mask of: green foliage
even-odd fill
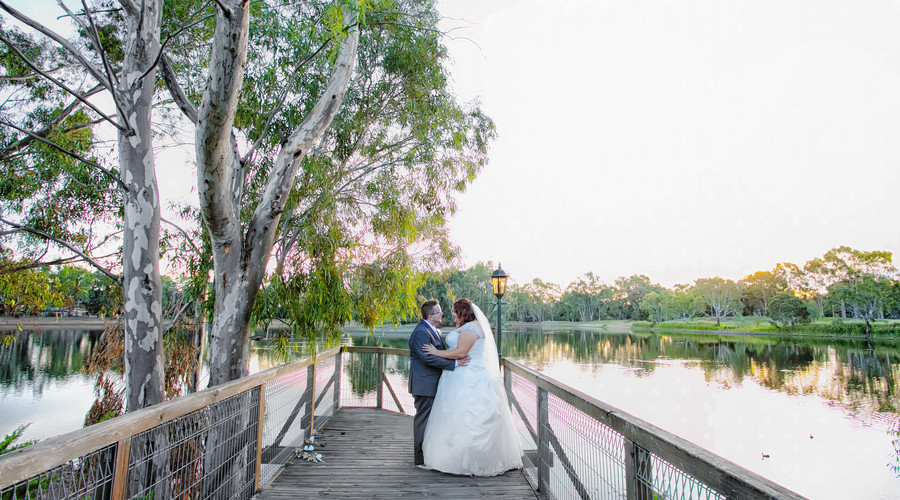
[[[85,306],[90,314],[105,316],[118,316],[122,310],[123,298],[120,285],[104,274],[99,272],[94,272],[91,287],[88,293],[88,299]]]
[[[666,301],[667,295],[671,293],[666,290],[661,290],[660,292],[654,291],[648,293],[644,295],[639,304],[639,309],[648,315],[649,319],[654,323],[662,322],[665,318],[664,309],[664,304]]]
[[[123,414],[125,409],[124,393],[117,390],[115,385],[111,379],[103,374],[99,374],[96,386],[96,392],[97,398],[89,409],[84,421],[84,427],[96,424]]]
[[[80,307],[85,307],[89,300],[90,296],[90,290],[94,286],[94,282],[98,277],[88,270],[77,266],[63,266],[55,271],[55,275],[54,290],[63,298],[64,306],[69,308]]]
[[[5,436],[0,442],[0,455],[12,452],[12,451],[23,448],[35,443],[37,441],[28,441],[17,444],[13,443],[19,439],[30,424],[21,425],[15,429],[12,433]]]
[[[8,316],[19,315],[36,315],[45,308],[62,304],[63,298],[59,293],[54,292],[52,286],[53,280],[50,274],[45,270],[33,268],[26,268],[33,263],[26,260],[13,260],[10,252],[0,247],[0,315]]]
[[[772,324],[778,328],[783,328],[787,326],[793,327],[799,324],[810,323],[809,311],[804,302],[794,295],[790,293],[781,293],[772,297],[769,301],[768,307],[769,311],[769,318]]]
[[[664,322],[655,324],[647,321],[636,321],[632,324],[632,328],[636,329],[645,328],[653,328],[675,330],[688,330],[711,331],[723,330],[723,327],[709,322]]]
[[[294,130],[318,100],[332,69],[326,51],[332,51],[344,37],[343,8],[357,12],[361,28],[356,73],[339,112],[317,147],[305,155],[299,163],[294,187],[287,199],[275,244],[276,267],[259,292],[250,321],[265,328],[274,318],[283,319],[304,339],[325,332],[352,315],[370,329],[386,321],[397,322],[416,316],[416,289],[423,283],[421,272],[444,266],[457,252],[448,238],[446,222],[456,209],[455,196],[465,189],[487,162],[487,144],[495,137],[494,123],[474,104],[459,104],[448,85],[447,54],[437,27],[439,17],[433,1],[304,2],[299,4],[252,3],[247,69],[234,125],[259,148],[248,159],[241,217],[247,220],[256,208],[274,160],[290,131]],[[197,95],[190,90],[203,87],[203,74],[195,69],[207,63],[190,48],[212,33],[203,22],[176,34],[176,25],[167,25],[173,47],[185,47],[168,54],[188,95],[197,103]],[[166,5],[180,16],[187,17],[192,10]]]
[[[637,320],[649,318],[647,311],[640,308],[640,303],[646,295],[652,292],[661,292],[664,288],[657,284],[652,284],[650,278],[644,275],[633,275],[629,277],[620,277],[615,280],[615,284],[620,293],[625,295],[622,305],[627,317]]]
[[[717,325],[721,324],[721,320],[730,315],[740,315],[742,307],[741,299],[742,293],[742,286],[734,281],[725,279],[718,277],[712,278],[704,278],[696,280],[695,285],[692,290],[703,299],[710,312],[711,316],[716,319]]]
[[[413,268],[411,262],[402,263],[398,262],[383,261],[359,266],[356,271],[353,293],[358,320],[371,332],[377,326],[389,320],[395,324],[411,316],[415,317],[417,309],[417,291],[424,282],[422,274]]]

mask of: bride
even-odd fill
[[[443,370],[425,432],[423,444],[425,467],[448,473],[491,477],[522,466],[522,449],[500,376],[496,345],[487,319],[480,309],[468,299],[462,298],[453,304],[453,318],[458,328],[447,335],[448,350],[439,350],[430,345],[423,346],[427,354],[455,360],[470,355],[470,362],[451,371]]]

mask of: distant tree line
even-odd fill
[[[624,320],[659,322],[702,318],[715,319],[717,324],[729,317],[761,317],[777,325],[797,325],[819,318],[860,319],[868,326],[873,320],[900,318],[900,281],[890,252],[878,251],[867,252],[841,246],[808,261],[802,266],[791,263],[780,263],[770,270],[755,272],[737,281],[720,277],[700,278],[689,284],[678,284],[671,288],[654,283],[645,274],[622,277],[606,284],[593,273],[586,273],[565,287],[538,279],[525,283],[510,281],[504,298],[503,319],[516,322]],[[0,314],[7,316],[36,315],[53,311],[69,314],[78,309],[91,315],[116,316],[121,310],[121,292],[116,283],[104,274],[69,265],[26,269],[15,273],[0,273]],[[445,311],[450,311],[454,300],[460,297],[470,298],[486,312],[494,312],[496,299],[491,292],[490,277],[495,265],[481,262],[467,269],[453,270],[428,276],[415,294],[422,300],[437,298]],[[164,275],[162,291],[164,317],[175,318],[192,293],[189,278],[173,279]],[[268,288],[264,286],[258,305],[256,326],[265,328],[277,318],[289,324],[294,314],[281,301],[267,300]],[[0,268],[13,269],[17,262],[8,253],[0,255]],[[409,310],[396,316],[411,321],[418,320],[416,311]],[[362,322],[361,313],[354,312],[351,319]]]
[[[720,277],[698,278],[692,283],[676,285],[670,289],[655,283],[645,275],[622,276],[611,283],[605,283],[592,273],[586,273],[565,287],[538,279],[525,283],[509,282],[503,301],[510,303],[502,309],[505,320],[524,322],[558,321],[635,320],[658,322],[677,320],[687,321],[702,317],[715,319],[717,324],[728,317],[754,316],[766,318],[776,325],[793,325],[824,317],[862,319],[868,324],[875,319],[900,318],[900,282],[889,251],[862,251],[843,246],[832,249],[800,266],[792,263],[780,263],[770,270],[757,271],[737,281]],[[431,277],[420,291],[421,296],[438,298],[446,311],[454,298],[469,297],[487,311],[492,311],[496,300],[490,291],[490,275],[494,266],[489,262]]]

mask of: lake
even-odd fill
[[[898,464],[890,431],[896,428],[900,401],[900,343],[760,337],[722,337],[644,333],[621,334],[572,330],[544,332],[533,330],[504,331],[504,354],[566,384],[680,436],[813,499],[900,499],[900,480],[889,466]],[[80,374],[81,363],[99,339],[100,331],[49,331],[42,334],[19,333],[15,344],[0,349],[0,433],[4,436],[21,423],[32,422],[23,439],[39,439],[80,428],[93,399],[94,379]],[[279,364],[273,350],[263,343],[253,343],[251,369],[254,373]],[[406,347],[405,338],[352,337],[353,344]]]

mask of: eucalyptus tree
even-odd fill
[[[600,294],[604,285],[597,276],[590,272],[581,276],[574,282],[570,283],[566,290],[560,298],[560,302],[571,315],[570,319],[576,319],[576,317],[581,321],[592,321],[596,313],[599,320],[600,312]]]
[[[129,411],[163,401],[159,244],[160,207],[156,176],[151,114],[155,81],[155,63],[161,52],[160,34],[163,4],[162,0],[121,1],[117,10],[88,7],[75,12],[60,2],[60,13],[72,22],[74,35],[58,33],[0,0],[0,8],[9,19],[14,19],[29,32],[13,27],[5,17],[0,39],[7,48],[3,62],[7,77],[3,82],[16,101],[7,101],[0,118],[4,127],[0,157],[4,175],[1,222],[5,233],[44,241],[44,248],[33,251],[34,259],[57,252],[63,261],[85,260],[121,284],[124,298],[126,341],[125,372],[129,382],[126,400]],[[121,254],[120,263],[104,263],[96,254],[108,234],[120,231]],[[101,123],[115,132],[112,160],[105,161],[99,156],[109,150],[95,142],[92,126]],[[113,225],[98,238],[96,220],[106,217]],[[110,105],[97,104],[101,93]],[[46,249],[51,244],[56,248],[52,253]],[[121,277],[111,268],[120,267]]]
[[[654,323],[658,323],[664,321],[667,317],[666,310],[664,306],[668,297],[672,292],[664,289],[660,292],[654,291],[648,293],[642,297],[639,307],[643,312],[647,313],[649,319]]]
[[[808,323],[810,314],[806,304],[798,297],[794,293],[782,292],[770,298],[770,303],[769,314],[770,322],[778,328],[783,328],[786,326],[794,326],[801,323]]]
[[[706,306],[703,298],[693,291],[690,286],[682,284],[677,284],[672,292],[663,296],[662,305],[663,314],[669,317],[679,319],[686,322],[703,313]]]
[[[494,269],[493,262],[479,262],[465,270],[453,270],[449,272],[447,282],[450,304],[460,298],[468,298],[478,305],[488,315],[492,309],[491,303],[495,300],[492,290],[490,277]]]
[[[870,276],[884,278],[896,276],[896,269],[892,263],[892,253],[884,251],[861,251],[846,246],[842,246],[831,249],[820,258],[811,259],[804,266],[804,270],[817,291],[820,311],[823,311],[823,299],[826,292],[832,285],[843,282],[850,282],[864,276]],[[842,317],[846,317],[846,303],[839,298],[841,309]]]
[[[250,4],[251,14],[246,59],[232,59],[233,51],[214,46],[206,66],[227,71],[202,81],[190,68],[197,62],[190,52],[194,37],[179,36],[161,62],[167,87],[187,118],[196,124],[201,210],[210,235],[215,273],[215,306],[211,335],[211,385],[243,375],[246,369],[248,327],[251,316],[262,320],[266,311],[253,312],[255,299],[273,254],[276,260],[270,285],[291,324],[305,336],[331,330],[350,318],[351,308],[368,328],[387,318],[399,320],[415,309],[416,289],[423,282],[421,272],[454,255],[447,237],[446,220],[455,209],[454,194],[463,190],[485,164],[487,146],[494,133],[491,121],[475,106],[460,106],[450,92],[444,64],[447,56],[436,27],[438,16],[432,1],[355,2],[342,12],[332,2],[308,2],[298,6],[263,2]],[[216,89],[222,80],[230,82],[229,93],[235,104],[233,113],[220,114],[232,101],[207,90],[198,109],[197,89]],[[247,36],[238,29],[231,38]],[[203,35],[202,24],[194,30]]]
[[[828,289],[829,294],[834,300],[838,300],[844,306],[848,307],[855,318],[864,319],[866,336],[871,333],[871,322],[875,319],[884,318],[884,309],[886,300],[891,296],[892,288],[891,280],[871,274],[864,274],[852,279],[847,280],[831,285]]]
[[[709,309],[711,317],[715,317],[717,326],[721,326],[721,320],[730,315],[739,315],[741,308],[741,285],[731,280],[726,280],[720,277],[704,278],[696,280],[692,290],[702,298]]]
[[[553,319],[554,309],[561,294],[560,286],[551,282],[545,282],[539,278],[535,278],[532,282],[528,283],[518,288],[526,299],[524,305],[526,308],[525,314],[534,321],[540,322]]]
[[[755,313],[763,316],[767,316],[769,312],[769,308],[771,299],[778,294],[786,292],[788,288],[788,284],[786,279],[776,273],[768,271],[758,271],[742,279],[744,298],[743,299],[745,311],[749,313]]]
[[[626,317],[636,320],[646,318],[643,313],[639,305],[644,296],[649,293],[654,292],[661,293],[665,288],[657,284],[651,283],[650,278],[644,275],[633,275],[628,277],[620,277],[615,280],[615,284],[625,312]]]

